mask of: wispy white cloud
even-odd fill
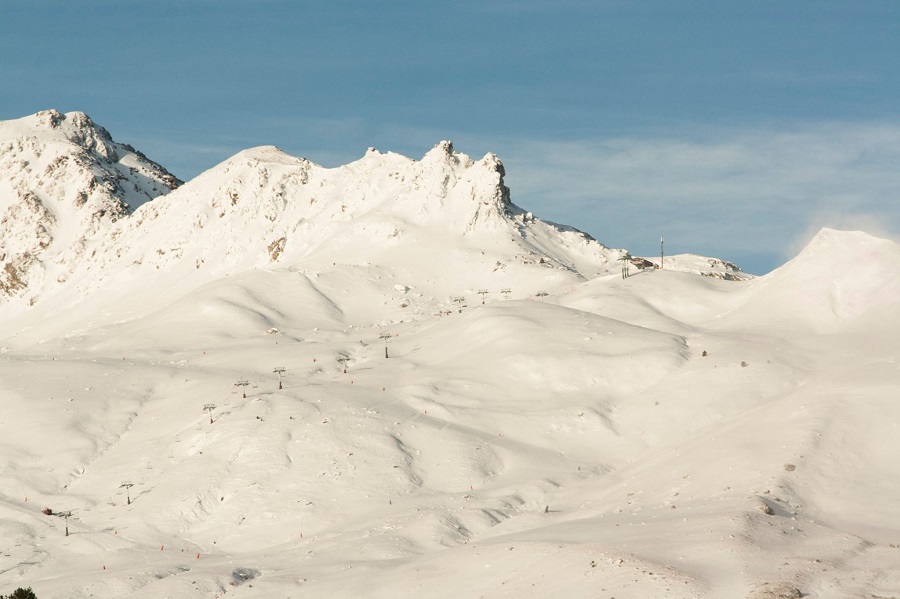
[[[627,138],[557,142],[529,140],[511,143],[503,154],[515,200],[533,211],[586,230],[606,242],[649,252],[651,242],[666,234],[683,251],[714,252],[724,258],[758,255],[771,262],[789,258],[796,238],[804,236],[810,225],[841,228],[862,222],[886,236],[900,231],[900,124],[828,124],[792,130],[776,129],[707,132],[703,135],[647,139]]]

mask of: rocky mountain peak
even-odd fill
[[[27,290],[41,287],[47,279],[65,280],[94,242],[104,234],[111,224],[128,215],[132,209],[178,187],[182,181],[126,144],[115,143],[108,131],[81,112],[60,113],[52,108],[17,120],[0,122],[0,285],[0,300],[33,302],[36,298]]]

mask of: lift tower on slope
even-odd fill
[[[631,259],[630,253],[626,252],[617,260],[622,262],[622,269],[621,273],[623,279],[628,278],[629,274],[629,263]]]
[[[130,494],[130,488],[135,485],[132,482],[128,481],[124,481],[120,484],[120,488],[125,488],[126,490],[127,505],[131,505]]]
[[[392,337],[392,333],[383,333],[380,335],[380,339],[383,339],[385,343],[385,358],[389,358],[388,349],[388,340]]]
[[[279,378],[279,385],[278,387],[280,390],[283,389],[282,381],[282,377],[285,373],[287,368],[283,367],[277,367],[273,369],[274,373],[278,374]]]

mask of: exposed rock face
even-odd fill
[[[132,208],[170,191],[182,182],[129,146],[116,143],[105,129],[97,125],[85,114],[78,112],[62,114],[54,110],[47,110],[25,118],[0,123],[0,272],[0,301],[34,303],[47,281],[65,281],[97,239],[105,235],[111,224],[128,215]]]

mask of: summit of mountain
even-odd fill
[[[61,113],[55,110],[46,110],[17,120],[0,122],[0,281],[0,301],[29,305],[37,301],[44,289],[67,280],[89,256],[95,243],[106,235],[113,223],[128,216],[134,208],[178,187],[182,183],[162,167],[128,145],[115,142],[107,131],[81,112]]]

